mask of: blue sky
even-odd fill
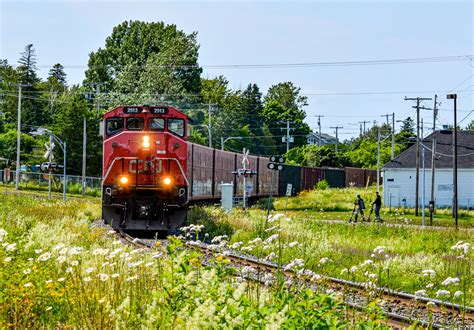
[[[255,2],[221,1],[212,2],[192,1],[155,2],[151,1],[103,1],[16,1],[0,0],[0,56],[15,65],[26,43],[34,43],[41,76],[46,76],[51,64],[58,63],[65,65],[69,83],[78,83],[82,81],[89,53],[101,47],[114,26],[126,20],[162,21],[175,24],[186,32],[198,31],[201,65],[232,64],[261,64],[344,61],[464,55],[474,55],[473,1],[420,1],[416,2],[400,1],[306,1],[290,2],[268,1]],[[314,68],[230,69],[205,69],[203,77],[212,77],[222,74],[228,78],[231,88],[244,88],[249,83],[257,83],[264,94],[272,84],[290,80],[308,94],[328,94],[332,93],[448,91],[457,87],[459,118],[464,118],[473,107],[474,91],[474,61],[441,63],[424,63],[396,65],[320,67]],[[403,101],[405,93],[378,95],[310,95],[307,111],[307,121],[312,128],[317,128],[315,114],[322,114],[323,132],[332,133],[330,126],[341,125],[341,139],[356,135],[360,129],[354,123],[364,120],[384,122],[383,114],[395,112],[398,120],[414,115],[413,102]],[[438,93],[442,102],[439,125],[452,123],[452,102],[446,100],[445,94]],[[406,93],[411,97],[433,97],[434,93]],[[428,127],[432,121],[432,113],[424,110],[423,115]],[[474,118],[473,113],[463,124]],[[431,107],[433,103],[429,101],[424,104]]]

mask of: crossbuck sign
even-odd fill
[[[46,143],[45,142],[46,152],[44,155],[44,158],[48,160],[50,159],[53,160],[54,158],[53,150],[55,146],[55,145],[52,141],[51,145],[50,145]]]

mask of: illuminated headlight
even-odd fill
[[[146,135],[144,136],[143,137],[142,145],[144,149],[148,149],[150,146],[150,137]]]
[[[169,177],[165,177],[163,180],[163,183],[168,186],[171,185],[172,181],[173,180]]]
[[[119,180],[122,185],[124,185],[128,184],[128,177],[124,176],[121,176]]]

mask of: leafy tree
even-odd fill
[[[307,101],[307,97],[300,95],[301,88],[294,86],[292,82],[284,82],[271,86],[269,89],[266,96],[264,98],[265,103],[269,103],[271,101],[276,101],[281,104],[285,108],[299,111],[303,119],[306,115],[303,110],[303,107],[308,105]]]
[[[200,75],[202,71],[197,62],[199,46],[196,40],[196,33],[186,34],[174,25],[167,25],[163,22],[149,23],[138,21],[127,21],[113,28],[112,35],[106,38],[105,48],[101,48],[90,54],[85,84],[104,83],[102,91],[111,92],[110,97],[115,97],[113,104],[132,102],[137,103],[161,103],[165,100],[177,100],[179,95],[196,94],[200,92]]]
[[[404,120],[403,120],[401,128],[401,132],[406,132],[411,134],[415,134],[415,125],[414,120],[410,117],[408,117]]]
[[[323,146],[319,147],[316,145],[303,145],[305,146],[296,147],[289,150],[285,155],[288,164],[299,164],[303,166],[318,167],[344,167],[353,165],[347,154],[343,151],[335,153],[335,146]]]
[[[11,123],[16,122],[18,99],[18,90],[15,85],[19,82],[19,77],[18,73],[12,66],[8,64],[7,60],[0,60],[0,90],[1,88],[0,97],[0,113],[4,114],[0,120],[3,123]]]
[[[18,71],[20,75],[21,82],[24,84],[28,84],[33,85],[39,82],[40,80],[37,75],[36,72],[37,69],[36,64],[37,63],[35,51],[33,44],[27,44],[25,48],[24,52],[21,53],[21,57],[18,61],[19,64]]]
[[[66,86],[67,82],[67,77],[65,71],[64,73],[64,68],[60,63],[56,63],[50,70],[49,69],[48,82],[55,83],[63,87]]]
[[[17,150],[16,148],[17,134],[17,130],[12,127],[10,129],[6,129],[4,133],[0,135],[0,157],[12,160],[16,160],[16,154]],[[41,145],[40,142],[36,140],[31,136],[23,133],[21,133],[21,140],[20,159],[21,163],[27,163],[33,165],[41,161],[39,157],[35,156],[33,152],[35,147],[40,149]]]
[[[84,116],[88,119],[87,124],[88,144],[87,153],[88,173],[95,175],[100,175],[101,161],[101,139],[98,135],[98,123],[95,119],[94,112],[88,106],[82,90],[78,86],[74,86],[68,94],[62,94],[59,98],[57,107],[54,116],[54,120],[52,126],[53,132],[64,141],[67,143],[67,165],[69,173],[79,175],[82,169],[82,135],[83,120]],[[62,158],[62,154],[58,154],[58,158]]]
[[[306,114],[303,107],[307,105],[307,97],[300,95],[300,88],[295,87],[291,82],[284,82],[270,87],[268,93],[264,98],[265,102],[265,107],[262,112],[263,121],[270,127],[272,134],[279,137],[275,139],[275,143],[280,145],[279,150],[282,154],[286,149],[286,144],[282,143],[281,136],[285,133],[281,129],[285,127],[285,122],[289,120],[292,128],[291,136],[294,136],[294,146],[299,146],[307,144],[306,135],[310,133],[310,128],[304,121]]]

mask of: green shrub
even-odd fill
[[[330,188],[329,184],[328,183],[324,178],[323,180],[319,181],[316,186],[317,189],[321,190],[325,190]]]

